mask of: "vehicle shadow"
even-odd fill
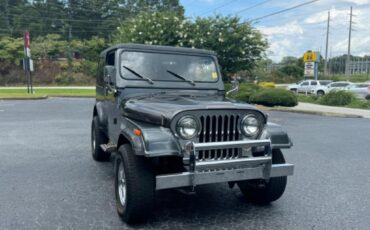
[[[209,229],[210,225],[217,226],[231,227],[237,223],[241,224],[245,220],[256,218],[268,215],[273,216],[274,212],[274,205],[261,206],[255,205],[247,201],[241,193],[236,185],[231,190],[226,182],[218,184],[196,186],[195,193],[187,193],[177,189],[159,190],[156,194],[156,204],[153,213],[147,222],[139,225],[130,226],[137,228],[158,228],[162,229],[171,226],[176,226],[176,229],[188,228],[194,225],[197,227],[202,226]],[[111,156],[110,167],[114,167],[114,158]],[[113,173],[113,170],[109,170],[105,167],[108,173]]]

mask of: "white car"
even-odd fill
[[[298,82],[298,83],[287,86],[287,89],[294,92],[299,93],[312,93],[312,90],[316,88],[317,87],[324,87],[333,81],[323,80],[318,81],[314,80],[305,80]]]
[[[320,96],[322,96],[328,93],[333,90],[347,90],[353,86],[354,84],[350,82],[345,81],[341,81],[339,82],[331,82],[331,83],[324,86],[317,86],[313,88],[312,87],[311,93]]]
[[[355,84],[347,90],[351,91],[350,92],[354,93],[355,96],[361,99],[365,99],[370,100],[370,81],[367,83],[361,83]]]

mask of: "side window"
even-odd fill
[[[300,85],[303,86],[308,86],[309,84],[309,82],[305,81],[307,82],[304,82]]]
[[[329,86],[333,87],[339,87],[339,83],[334,83]]]
[[[345,83],[338,83],[334,86],[337,87],[344,87],[345,85]]]
[[[325,81],[321,81],[320,84],[321,85],[325,86],[329,84],[330,82]]]
[[[313,81],[312,80],[311,85],[316,86],[317,84],[317,82],[316,81]]]
[[[115,66],[115,52],[110,52],[112,53],[108,53],[106,57],[106,60],[105,65]]]

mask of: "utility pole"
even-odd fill
[[[350,63],[351,47],[351,40],[352,24],[352,5],[350,8],[350,16],[349,31],[348,46],[348,50],[346,62],[346,66],[345,73],[347,76],[348,79],[351,71],[350,70]]]
[[[364,65],[365,74],[367,75],[367,79],[368,79],[369,69],[369,65],[368,56],[366,55],[364,55],[364,63],[365,67]]]
[[[333,67],[332,52],[332,46],[330,46],[330,57],[329,55],[330,62],[328,62],[329,75],[333,75]]]
[[[325,59],[324,72],[324,76],[327,76],[328,70],[327,72],[328,62],[328,49],[329,39],[329,35],[330,19],[330,11],[328,11],[327,27],[326,38],[326,42]]]

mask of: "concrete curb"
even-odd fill
[[[258,105],[257,107],[262,110],[273,111],[286,112],[299,113],[304,114],[317,115],[331,117],[351,118],[364,118],[364,117],[360,115],[336,113],[328,112],[312,111],[300,110],[287,108],[271,107],[272,108]]]
[[[31,97],[3,97],[5,98],[0,97],[0,100],[41,100],[51,98],[95,98],[95,96],[78,96],[70,95],[72,96],[66,95],[57,95],[55,96],[49,96]]]
[[[54,95],[56,96],[52,95],[54,96],[49,96],[49,98],[93,98],[97,97],[95,95],[93,96],[83,96],[67,95]]]
[[[41,100],[48,99],[48,96],[40,96],[38,97],[12,97],[14,98],[10,97],[6,97],[4,98],[0,97],[0,100]]]

